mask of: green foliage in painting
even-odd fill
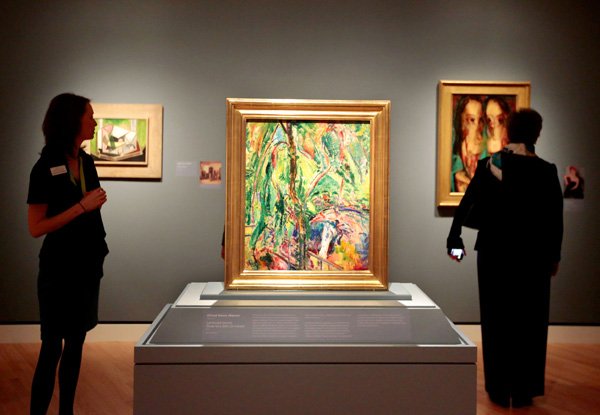
[[[101,118],[96,120],[98,125],[93,138],[89,143],[90,153],[97,159],[105,159],[123,161],[134,157],[139,156],[145,152],[148,142],[148,119]]]
[[[368,270],[370,195],[370,123],[364,122],[274,121],[251,121],[246,124],[245,228],[245,269],[328,270]]]

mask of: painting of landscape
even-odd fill
[[[371,125],[368,121],[250,120],[245,123],[245,154],[244,269],[249,270],[291,270],[352,271],[369,269],[369,251],[371,196]]]

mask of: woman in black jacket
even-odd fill
[[[501,151],[479,162],[475,175],[457,208],[447,242],[448,255],[459,262],[464,254],[464,247],[460,234],[463,225],[479,229],[476,244],[481,323],[486,391],[493,402],[505,407],[519,407],[531,405],[533,397],[544,394],[544,384],[551,276],[557,274],[560,257],[563,228],[562,209],[562,193],[556,167],[536,156],[534,147],[542,127],[542,117],[534,110],[526,109],[512,113],[507,125],[510,144]]]
[[[30,234],[35,237],[45,236],[39,256],[38,293],[42,343],[32,385],[30,414],[46,414],[52,396],[57,368],[60,360],[58,374],[60,392],[59,415],[72,415],[76,388],[86,332],[92,329],[97,323],[99,287],[103,271],[103,261],[108,252],[100,209],[107,199],[105,191],[101,188],[93,159],[80,149],[82,142],[92,138],[96,125],[89,99],[72,94],[61,94],[52,100],[46,114],[43,125],[45,144],[40,157],[31,171],[28,196],[28,220]]]

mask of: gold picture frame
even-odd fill
[[[388,258],[389,113],[390,101],[295,100],[281,99],[247,99],[227,98],[227,107],[225,274],[225,288],[230,289],[308,290],[387,290]]]
[[[530,82],[468,81],[453,81],[441,80],[438,86],[438,122],[436,203],[438,208],[458,206],[470,179],[475,169],[477,160],[485,157],[500,149],[506,142],[504,122],[511,111],[529,107],[530,103]],[[460,135],[460,142],[455,138]],[[456,133],[460,128],[460,134]]]
[[[94,113],[94,118],[98,124],[94,136],[91,140],[84,142],[84,150],[93,157],[100,178],[117,179],[162,179],[162,152],[163,106],[156,104],[109,104],[91,102]]]

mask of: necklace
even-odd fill
[[[71,181],[74,185],[80,187],[83,195],[85,195],[86,191],[86,186],[81,157],[75,158],[71,158],[67,157],[68,161],[69,168],[68,168]],[[79,176],[77,179],[72,172],[79,172]]]

